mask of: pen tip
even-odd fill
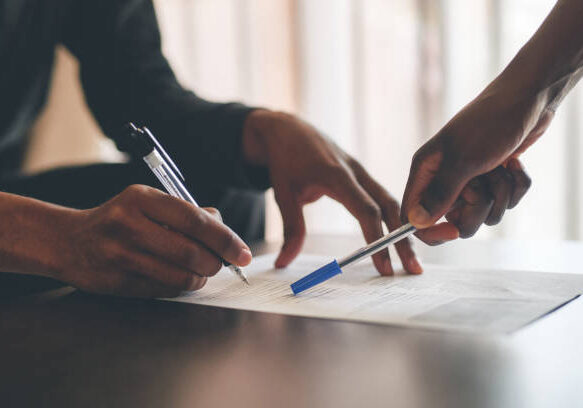
[[[228,266],[243,282],[250,286],[250,283],[247,278],[243,271],[237,266],[232,264]]]

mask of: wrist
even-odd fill
[[[523,50],[514,59],[492,84],[494,88],[504,94],[509,101],[514,101],[514,104],[524,106],[524,111],[529,115],[538,118],[548,108],[552,108],[559,84],[555,79],[557,74],[537,68],[542,64],[531,58],[531,55]]]
[[[538,123],[541,116],[549,107],[549,88],[544,86],[544,77],[535,69],[530,69],[531,66],[520,53],[509,65],[482,93],[479,98],[490,101],[489,105],[497,112],[501,112],[500,117],[508,116],[512,122],[517,124],[525,135]]]
[[[242,141],[242,147],[244,160],[249,164],[256,166],[267,166],[269,163],[269,153],[272,136],[276,134],[277,128],[277,124],[281,122],[288,114],[280,112],[271,111],[266,109],[257,109],[249,114],[245,122]]]
[[[66,256],[68,248],[63,244],[70,214],[79,211],[46,203],[28,198],[13,195],[3,194],[3,202],[0,208],[0,219],[4,220],[2,231],[0,231],[0,269],[9,272],[34,275],[60,279],[62,260]]]
[[[583,9],[583,3],[575,1],[559,1],[537,31],[518,53],[501,75],[512,77],[515,87],[520,91],[535,95],[540,102],[541,113],[547,110],[555,111],[564,97],[577,82],[583,73],[583,47],[581,41],[574,40],[582,37],[583,29],[580,20]]]
[[[41,224],[39,234],[42,238],[42,242],[37,243],[44,250],[34,257],[35,265],[43,276],[66,282],[65,272],[70,268],[68,262],[71,258],[71,253],[74,249],[75,238],[73,234],[83,222],[80,218],[83,217],[86,211],[53,205],[48,205],[45,212],[46,222]],[[44,229],[49,231],[43,233]]]

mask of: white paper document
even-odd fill
[[[291,293],[290,284],[331,261],[329,257],[302,255],[286,269],[273,269],[274,255],[256,257],[252,264],[245,269],[252,286],[247,286],[225,269],[209,280],[206,286],[199,291],[174,299],[169,300],[238,309],[301,316],[442,329],[499,332],[511,332],[554,310],[583,293],[583,275],[514,271],[488,270],[472,270],[431,265],[425,265],[424,275],[414,276],[398,272],[394,277],[380,277],[369,260],[346,268],[341,274],[296,296]]]

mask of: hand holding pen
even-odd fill
[[[171,196],[181,199],[199,209],[198,204],[184,185],[184,177],[175,164],[151,132],[146,127],[140,128],[130,122],[127,126],[128,132],[124,141],[128,150],[136,157],[141,157],[160,182]],[[222,258],[220,260],[223,265],[227,267],[244,282],[249,285],[249,281],[243,271],[236,265]],[[251,253],[247,247],[244,254],[234,262],[242,260],[251,259]],[[207,248],[215,254],[220,253],[212,246]],[[231,245],[228,241],[225,246]],[[223,228],[228,228],[223,224]]]
[[[216,211],[196,208],[184,200],[173,197],[155,188],[143,185],[132,185],[106,202],[94,208],[80,210],[46,204],[43,212],[34,216],[44,218],[42,230],[33,236],[42,237],[42,241],[35,240],[36,257],[42,261],[33,263],[35,270],[41,265],[42,274],[88,292],[133,297],[175,297],[186,291],[198,290],[204,286],[208,277],[215,275],[222,267],[219,257],[240,265],[247,265],[251,260],[251,254],[247,246],[235,233],[222,223]],[[119,165],[120,177],[124,177],[124,167]],[[31,209],[22,205],[30,213]]]

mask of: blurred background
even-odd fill
[[[205,98],[220,101],[238,100],[248,104],[293,112],[308,120],[362,162],[396,197],[401,198],[414,151],[497,75],[540,24],[555,2],[548,0],[155,0],[162,32],[165,52],[182,84]],[[483,229],[478,236],[483,239],[502,238],[545,240],[580,239],[583,231],[581,208],[582,181],[583,93],[581,84],[563,103],[550,130],[524,157],[524,163],[534,181],[532,189],[517,209],[509,212],[500,226]],[[77,62],[65,51],[60,48],[48,106],[35,127],[33,140],[25,166],[26,172],[35,172],[63,164],[121,160],[113,144],[103,137],[87,110],[77,76]],[[313,233],[358,234],[358,226],[342,208],[330,200],[325,199],[306,208],[309,231]],[[267,238],[281,236],[281,222],[272,197],[268,192]]]

